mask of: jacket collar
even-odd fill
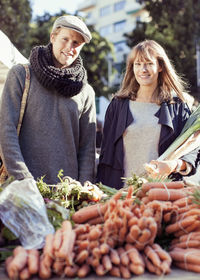
[[[167,102],[163,102],[160,107],[160,108],[155,115],[159,119],[158,123],[162,125],[164,125],[168,127],[174,131],[174,128],[172,120],[174,116],[173,112],[170,107],[169,107]]]

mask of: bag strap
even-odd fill
[[[30,70],[28,65],[27,64],[23,64],[23,65],[25,69],[26,75],[25,80],[25,84],[23,93],[21,102],[20,113],[17,129],[17,131],[18,137],[21,129],[21,127],[22,123],[24,114],[27,101],[28,93],[29,93],[30,81]]]
[[[20,132],[23,118],[27,101],[28,93],[29,93],[30,81],[30,72],[29,68],[27,64],[22,65],[24,66],[26,74],[25,81],[24,91],[23,91],[21,103],[20,110],[20,114],[17,129],[18,137]],[[8,177],[8,174],[4,164],[3,163],[0,169],[0,185],[4,183]]]

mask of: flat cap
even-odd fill
[[[89,30],[84,22],[79,17],[70,15],[65,15],[67,16],[62,16],[56,19],[56,20],[53,25],[52,31],[59,27],[66,27],[71,29],[81,34],[83,37],[86,43],[89,43],[92,38],[92,36]]]

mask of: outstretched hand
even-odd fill
[[[154,178],[159,176],[166,177],[167,177],[176,170],[177,162],[177,160],[167,160],[163,161],[153,160],[148,164],[145,164],[145,169],[150,176]]]

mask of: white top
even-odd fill
[[[134,120],[131,124],[125,131],[123,136],[124,154],[124,168],[125,172],[124,177],[130,177],[134,174],[141,176],[145,171],[144,167],[144,163],[148,163],[152,160],[158,158],[158,147],[160,135],[161,126],[158,122],[158,118],[153,115],[158,111],[160,106],[154,103],[149,103],[133,101],[129,100],[129,108],[133,116]]]

